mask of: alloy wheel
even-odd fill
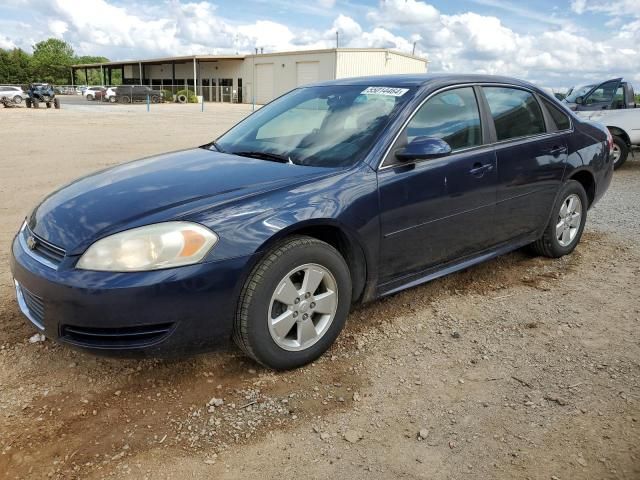
[[[271,298],[268,313],[268,320],[269,330],[273,340],[280,348],[290,351],[299,351],[307,349],[320,340],[329,329],[335,317],[338,305],[337,283],[332,273],[323,266],[316,264],[304,264],[290,271],[278,284]]]
[[[612,155],[613,163],[616,164],[620,160],[622,153],[621,149],[618,145],[614,143],[612,151]]]
[[[574,241],[580,228],[582,216],[582,202],[579,196],[575,194],[570,194],[563,202],[559,212],[555,230],[557,242],[563,247],[567,247]]]

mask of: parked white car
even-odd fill
[[[21,87],[17,86],[0,86],[0,98],[6,98],[11,100],[17,104],[21,103],[24,99],[28,97],[28,95]]]
[[[116,94],[115,87],[108,87],[104,95],[104,99],[110,102],[115,103],[116,101]]]
[[[98,86],[90,86],[83,91],[83,95],[87,100],[92,101],[96,99],[96,97],[102,98],[101,94],[96,95],[96,92],[102,92],[104,91],[104,87]]]

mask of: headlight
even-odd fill
[[[129,230],[101,239],[90,246],[77,263],[77,268],[87,270],[125,272],[154,270],[193,264],[201,261],[210,250],[217,242],[218,238],[216,234],[203,226],[194,223],[177,221],[150,225]]]

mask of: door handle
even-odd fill
[[[549,150],[548,153],[549,154],[555,157],[567,152],[567,147],[563,146],[555,146]]]
[[[469,171],[470,174],[474,176],[479,177],[483,176],[485,172],[489,172],[493,170],[494,167],[493,164],[486,164],[482,165],[480,162],[474,164],[472,168]]]

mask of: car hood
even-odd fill
[[[128,163],[84,177],[49,195],[33,212],[27,222],[34,233],[51,243],[65,249],[70,254],[79,254],[96,240],[110,234],[141,225],[180,218],[192,211],[195,204],[211,209],[220,204],[332,174],[334,169],[286,164],[225,154],[202,148],[197,148],[152,157]]]

